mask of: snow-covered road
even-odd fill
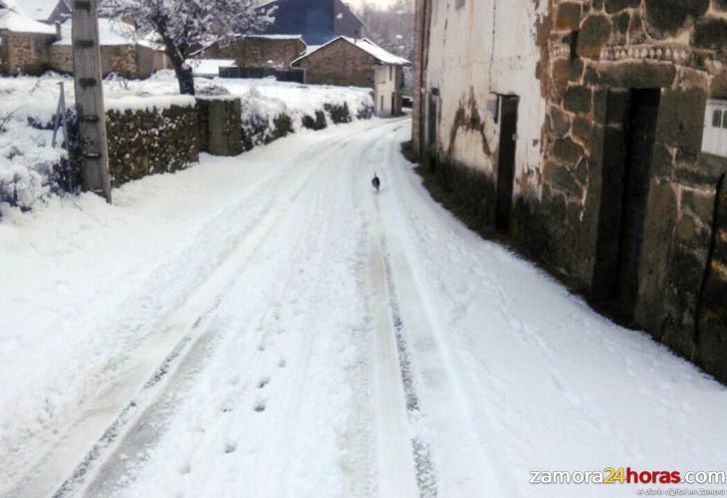
[[[727,470],[727,390],[643,335],[614,326],[529,263],[470,232],[431,199],[398,148],[409,136],[411,122],[373,120],[311,133],[301,133],[236,158],[203,158],[202,164],[181,173],[144,179],[120,188],[111,207],[90,195],[77,199],[53,199],[50,206],[25,214],[9,212],[0,224],[0,314],[4,321],[0,344],[0,496],[369,497],[566,497],[635,496],[635,490],[654,486],[572,484],[567,486],[529,484],[530,472],[550,470],[588,471],[627,465],[640,470]],[[369,181],[375,171],[382,178],[382,192],[373,193]]]

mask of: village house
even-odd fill
[[[56,28],[34,20],[20,9],[14,0],[0,0],[0,75],[12,75],[20,73],[33,74],[41,74],[48,65],[48,45],[56,39]]]
[[[102,72],[104,77],[112,72],[127,78],[145,79],[158,70],[169,68],[170,64],[162,45],[146,40],[139,40],[134,37],[132,26],[124,22],[105,18],[99,18],[99,40],[101,56]],[[48,47],[48,67],[54,71],[71,74],[73,70],[71,23],[70,18],[60,25],[60,38]]]
[[[435,179],[458,200],[463,216],[490,233],[498,231],[523,253],[537,259],[600,310],[628,326],[642,329],[727,382],[727,140],[727,5],[723,0],[670,2],[651,0],[457,0],[451,3],[417,0],[413,146]]]
[[[308,45],[317,45],[322,44],[337,36],[360,37],[364,35],[364,24],[358,16],[344,3],[340,0],[271,0],[263,3],[259,8],[264,12],[274,13],[274,22],[267,26],[264,33],[274,35],[300,34]]]
[[[48,70],[66,73],[73,73],[70,11],[65,0],[45,4],[37,0],[0,0],[0,74],[6,75],[25,74],[40,74]],[[133,35],[133,27],[120,21],[102,18],[99,22],[99,33],[103,76],[114,73],[131,78],[146,78],[156,71],[170,67],[167,57],[162,46],[149,40],[137,40]],[[56,22],[52,25],[32,18],[29,11],[37,18]]]
[[[403,67],[410,65],[409,61],[390,53],[367,39],[358,39],[340,36],[323,45],[313,48],[292,63],[292,67],[305,69],[305,82],[311,84],[369,87],[373,89],[376,103],[377,115],[382,116],[397,115],[401,113],[401,90],[403,86]]]
[[[200,59],[226,59],[234,61],[235,65],[240,68],[273,68],[283,70],[288,69],[291,63],[306,52],[307,46],[303,39],[302,35],[240,35],[222,44],[216,43],[198,52],[194,57]]]

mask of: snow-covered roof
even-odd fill
[[[408,65],[412,64],[408,60],[390,53],[367,38],[357,39],[344,36],[339,36],[316,48],[308,51],[302,56],[290,63],[294,65],[315,53],[340,40],[345,41],[366,52],[377,60],[380,64],[399,65]]]
[[[300,58],[302,58],[318,50],[323,45],[308,45],[305,52],[304,53]]]
[[[23,12],[38,21],[47,22],[58,5],[62,0],[11,0],[17,2],[20,6]]]
[[[18,11],[20,10],[17,4],[16,0],[0,0],[0,8],[5,8]]]
[[[192,69],[194,76],[202,77],[217,76],[219,75],[219,69],[222,67],[235,67],[235,61],[231,59],[190,59],[185,62]]]
[[[245,38],[257,38],[275,40],[301,40],[302,42],[303,36],[300,34],[247,34],[242,36]]]
[[[161,49],[160,45],[147,40],[140,40],[134,36],[134,28],[129,24],[118,20],[105,18],[98,19],[99,31],[99,42],[101,46],[142,45],[157,49]],[[65,45],[70,46],[72,43],[72,23],[70,19],[61,24],[61,32],[62,38],[55,43],[55,45]]]
[[[30,33],[50,35],[55,35],[55,28],[47,24],[36,21],[22,11],[14,0],[0,0],[0,4],[5,8],[0,9],[0,30],[5,30],[18,33]]]

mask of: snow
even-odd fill
[[[160,96],[146,97],[130,96],[105,100],[105,106],[106,110],[124,111],[128,110],[137,111],[152,110],[161,111],[169,108],[173,106],[184,107],[191,107],[196,105],[196,99],[192,96],[185,96],[180,95],[176,96]]]
[[[0,8],[5,8],[18,11],[20,10],[19,6],[17,4],[16,0],[0,0]]]
[[[306,56],[318,50],[322,45],[310,45],[308,46],[307,46],[306,50],[303,56]]]
[[[74,100],[72,78],[50,73],[38,78],[30,77],[0,78],[0,123],[4,123],[0,138],[0,192],[18,192],[17,204],[28,209],[46,201],[56,188],[52,179],[51,169],[64,157],[64,150],[51,147],[52,123],[59,96],[59,82],[65,82],[67,107],[72,108]],[[305,114],[312,115],[326,103],[347,104],[354,115],[363,106],[373,104],[369,89],[314,86],[278,82],[273,79],[255,80],[232,80],[216,78],[196,80],[196,85],[199,95],[226,94],[241,98],[243,102],[243,118],[249,120],[254,117],[270,122],[282,112],[289,114],[295,131],[301,131],[300,121]],[[146,108],[155,103],[159,106],[171,104],[179,99],[177,82],[172,71],[161,71],[148,80],[130,81],[120,78],[109,78],[103,83],[108,108]],[[5,209],[0,201],[0,212]]]
[[[250,34],[248,35],[244,35],[245,38],[254,38],[276,40],[294,40],[303,39],[302,35],[298,34]]]
[[[145,39],[139,39],[135,35],[133,26],[125,22],[113,19],[105,18],[99,18],[98,23],[100,46],[141,45],[145,45],[153,48],[157,48],[161,49],[161,45],[153,43]],[[61,45],[70,46],[72,43],[72,21],[69,19],[61,24],[61,39],[55,42],[56,45]]]
[[[723,470],[727,457],[727,389],[640,332],[623,329],[599,315],[547,275],[499,245],[482,240],[432,200],[398,148],[410,135],[411,121],[374,119],[312,133],[299,133],[233,159],[204,156],[198,166],[175,174],[148,177],[117,189],[113,206],[92,195],[57,197],[30,213],[9,210],[0,226],[0,272],[11,285],[0,286],[0,384],[0,495],[51,496],[83,461],[83,472],[66,482],[63,496],[177,496],[334,497],[347,496],[534,497],[573,498],[634,496],[643,487],[587,485],[530,485],[530,470],[594,470],[625,465],[646,470]],[[381,193],[373,193],[369,182],[375,170],[382,181]]]
[[[17,33],[30,33],[50,35],[55,35],[56,32],[54,27],[34,20],[18,10],[11,8],[0,10],[0,30],[5,30]]]
[[[219,74],[219,69],[222,67],[232,67],[236,65],[234,59],[191,59],[186,61],[187,65],[192,68],[195,77],[217,77]]]
[[[61,0],[19,0],[23,11],[29,15],[34,19],[41,22],[46,22],[50,17],[56,7]]]
[[[371,55],[381,64],[402,65],[410,65],[411,63],[405,59],[390,53],[367,38],[359,39],[343,36],[339,36],[322,45],[309,47],[305,54],[292,62],[291,65],[294,65],[304,59],[316,52],[339,40],[343,40],[357,47]]]

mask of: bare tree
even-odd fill
[[[223,42],[236,33],[253,33],[261,30],[273,20],[269,14],[255,7],[260,3],[256,0],[101,0],[101,13],[112,18],[125,20],[134,24],[137,38],[157,39],[163,43],[178,79],[180,93],[194,95],[195,91],[192,70],[185,62],[193,52],[204,46],[217,42]]]

